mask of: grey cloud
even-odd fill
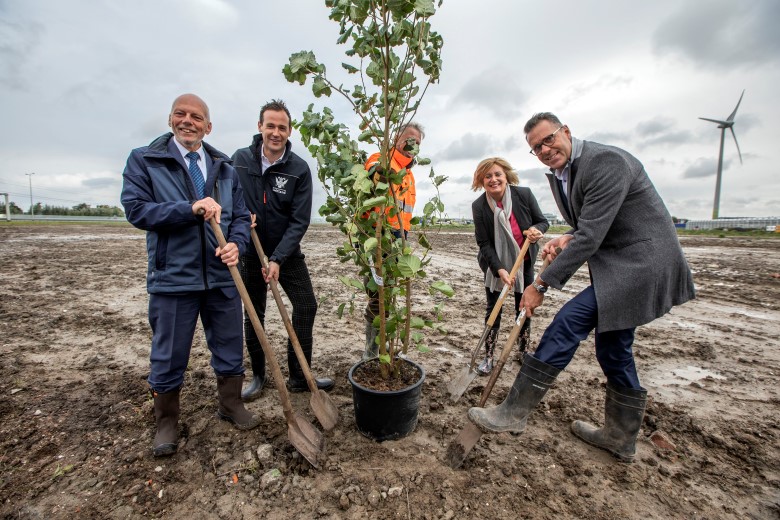
[[[665,145],[678,146],[695,141],[694,135],[689,130],[680,130],[676,131],[672,131],[659,133],[647,139],[642,140],[637,144],[641,148],[657,145]]]
[[[717,170],[717,159],[713,158],[699,158],[683,172],[682,178],[688,179],[695,178],[702,178],[715,175]],[[731,163],[731,160],[726,159],[723,164],[723,170],[728,169]]]
[[[479,73],[466,82],[453,99],[454,104],[469,106],[479,109],[487,109],[494,115],[504,120],[521,116],[521,110],[528,97],[526,93],[522,91],[518,84],[513,78],[511,73],[501,67],[494,67]]]
[[[478,134],[466,133],[459,139],[452,142],[443,150],[435,154],[434,158],[439,161],[448,160],[470,159],[479,160],[490,153],[495,153],[495,140],[490,136],[486,134]]]
[[[594,132],[585,136],[584,139],[604,144],[612,144],[615,142],[626,142],[628,139],[628,134],[619,132]]]
[[[528,149],[528,145],[521,131],[518,133],[513,133],[508,137],[506,139],[504,143],[504,149],[507,150]]]
[[[446,183],[447,186],[464,186],[471,187],[473,177],[471,173],[456,173],[456,174],[448,176]]]
[[[661,117],[660,116],[649,120],[638,123],[636,129],[637,134],[641,136],[649,136],[659,134],[674,126],[675,121],[669,118]]]
[[[569,105],[578,99],[586,95],[595,90],[605,90],[615,88],[627,87],[633,82],[633,78],[629,76],[603,75],[595,80],[588,82],[583,82],[570,86],[567,93],[563,98],[562,103],[564,107]]]
[[[761,0],[749,2],[736,2],[728,0],[701,2],[683,2],[678,12],[672,15],[658,27],[653,36],[654,51],[659,55],[679,54],[704,67],[715,66],[725,68],[775,62],[780,58],[780,33],[777,29],[777,22],[780,18],[780,3],[775,0]]]
[[[28,87],[28,83],[24,78],[23,68],[38,45],[43,28],[40,24],[26,23],[16,23],[0,18],[0,68],[3,72],[0,76],[0,85],[11,90],[24,90]]]

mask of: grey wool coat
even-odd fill
[[[574,237],[541,276],[550,286],[560,289],[581,265],[587,262],[598,305],[597,331],[602,332],[631,328],[647,323],[667,313],[671,308],[695,297],[695,291],[691,272],[683,254],[672,219],[640,161],[622,149],[583,140],[582,155],[572,163],[568,181],[568,206],[562,202],[560,185],[552,173],[547,174],[555,200],[564,218],[572,229],[566,232]]]

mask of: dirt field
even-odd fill
[[[640,375],[650,397],[635,464],[625,465],[574,438],[568,425],[577,418],[602,421],[605,380],[596,363],[590,338],[532,416],[525,434],[484,436],[459,471],[442,463],[448,446],[465,424],[467,408],[477,403],[485,379],[477,379],[460,402],[451,405],[444,385],[461,368],[482,331],[484,295],[477,273],[474,237],[468,233],[440,234],[431,276],[449,281],[458,295],[444,307],[448,334],[429,337],[431,353],[411,355],[427,369],[418,427],[408,438],[376,444],[356,433],[347,373],[362,351],[363,322],[360,313],[339,321],[334,312],[346,293],[336,276],[351,273],[351,266],[338,263],[333,252],[341,237],[328,227],[313,227],[303,244],[321,305],[315,329],[315,372],[338,378],[332,397],[340,412],[340,424],[328,435],[323,467],[315,471],[288,443],[285,423],[273,384],[249,408],[265,420],[256,430],[241,433],[215,418],[216,386],[203,336],[198,332],[182,397],[182,443],[173,458],[153,459],[150,448],[155,426],[147,386],[149,339],[143,234],[129,227],[100,225],[0,226],[0,331],[0,515],[4,518],[324,518],[329,519],[574,518],[605,519],[734,518],[780,518],[780,279],[780,239],[681,239],[698,287],[698,299],[638,330],[635,348]],[[552,291],[532,328],[534,341],[564,301],[588,282],[583,269],[563,291]],[[270,308],[266,325],[272,342],[280,352],[286,335],[275,308]],[[500,378],[490,402],[501,402],[519,367],[513,360]],[[308,407],[308,394],[294,394],[293,406],[317,425]],[[511,323],[505,318],[501,335],[505,339]]]

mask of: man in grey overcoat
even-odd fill
[[[526,354],[520,371],[505,401],[495,408],[470,408],[469,419],[486,432],[523,431],[529,414],[541,400],[560,372],[568,365],[580,343],[595,329],[596,357],[607,379],[604,427],[598,428],[582,421],[572,423],[572,432],[588,443],[607,450],[624,462],[633,462],[636,450],[636,441],[646,408],[647,392],[640,384],[632,352],[635,328],[667,313],[671,308],[695,297],[692,275],[681,249],[671,216],[640,162],[624,150],[575,138],[553,113],[535,114],[526,124],[524,130],[533,155],[549,168],[548,180],[560,212],[571,228],[565,234],[548,242],[541,253],[555,261],[524,290],[521,303],[529,317],[540,304],[549,286],[560,290],[575,272],[587,261],[592,283],[563,306],[544,333],[534,354]]]

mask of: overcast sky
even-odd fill
[[[450,216],[471,217],[470,203],[479,195],[469,190],[476,163],[488,156],[504,156],[518,170],[522,185],[531,187],[545,212],[557,213],[541,163],[530,155],[521,130],[534,112],[552,111],[568,124],[574,136],[624,148],[640,158],[673,216],[708,219],[712,211],[720,129],[698,117],[726,119],[745,90],[734,128],[742,153],[742,165],[730,133],[725,144],[720,216],[780,216],[780,173],[770,157],[780,113],[777,91],[780,85],[780,3],[776,0],[655,0],[651,2],[560,0],[556,3],[509,0],[446,0],[431,22],[444,38],[442,81],[430,89],[417,118],[427,129],[421,152],[432,159],[436,173],[450,176],[441,193]],[[207,141],[229,155],[250,143],[260,106],[272,98],[284,98],[296,119],[314,98],[309,87],[287,83],[280,71],[294,51],[311,50],[333,71],[340,69],[344,48],[335,44],[339,29],[321,0],[260,1],[256,0],[0,0],[0,192],[8,192],[19,206],[28,209],[30,171],[34,201],[70,207],[79,203],[119,205],[122,173],[128,153],[165,132],[172,99],[184,92],[198,93],[210,106],[213,130]],[[426,169],[417,167],[418,202],[432,195]],[[320,99],[315,104],[331,106],[342,121],[352,126],[354,120],[343,103]],[[293,149],[315,165],[293,133]],[[318,186],[314,212],[324,198]]]

